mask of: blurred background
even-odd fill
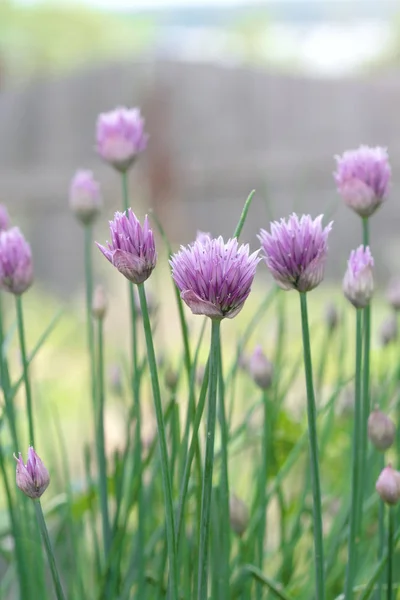
[[[99,219],[97,239],[107,238],[107,221],[120,205],[120,182],[116,174],[99,160],[94,151],[96,115],[120,105],[140,105],[151,139],[145,155],[131,174],[132,201],[141,215],[150,208],[156,212],[174,245],[194,239],[197,228],[226,236],[232,232],[245,199],[252,188],[257,191],[243,236],[254,246],[260,224],[267,228],[270,219],[288,215],[292,211],[322,213],[335,220],[327,277],[341,279],[349,251],[360,241],[360,220],[340,203],[333,183],[334,155],[362,144],[388,146],[393,170],[393,195],[371,222],[378,279],[383,283],[398,269],[400,211],[396,200],[400,155],[400,68],[400,7],[397,0],[149,0],[87,0],[73,1],[0,0],[0,201],[7,205],[14,221],[22,226],[33,247],[38,282],[48,290],[67,298],[83,285],[82,233],[68,210],[68,184],[76,168],[91,168],[104,186],[104,218]]]

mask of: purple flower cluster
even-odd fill
[[[122,172],[126,171],[133,163],[138,155],[146,148],[148,137],[144,131],[144,121],[138,108],[129,109],[121,107],[109,112],[100,114],[97,121],[97,150],[99,155],[118,170]]]
[[[323,278],[328,247],[327,242],[332,223],[323,228],[322,223],[322,215],[313,220],[310,215],[303,215],[300,219],[296,214],[292,214],[287,221],[283,219],[272,223],[270,233],[261,228],[259,237],[264,253],[265,262],[275,280],[280,287],[286,290],[295,289],[301,292],[307,292],[317,287]]]
[[[28,458],[26,466],[24,463],[20,452],[18,458],[14,456],[17,462],[16,475],[16,482],[19,489],[24,492],[24,494],[33,499],[37,499],[40,498],[49,485],[50,481],[49,473],[41,460],[36,453],[33,447],[28,448]]]
[[[107,244],[107,248],[95,242],[104,255],[127,279],[136,284],[140,284],[147,280],[156,264],[157,256],[155,249],[154,235],[152,231],[149,227],[147,215],[145,218],[143,228],[131,209],[126,213],[115,212],[114,220],[109,222],[111,235],[111,242]]]
[[[388,156],[386,149],[379,147],[372,148],[367,146],[361,146],[356,150],[347,151],[341,156],[335,157],[337,162],[337,170],[334,175],[339,192],[349,207],[350,207],[362,217],[370,217],[381,204],[388,194],[391,172]]]
[[[345,295],[352,304],[357,308],[363,308],[368,305],[372,297],[374,286],[372,270],[374,263],[369,247],[365,247],[361,244],[357,249],[352,251],[348,263],[348,267],[343,280],[343,290]]]
[[[215,239],[203,234],[191,245],[184,247],[171,258],[172,276],[181,293],[182,298],[194,314],[203,314],[213,319],[232,318],[240,312],[249,294],[259,260],[258,251],[249,255],[249,245],[239,245],[237,239],[230,239],[226,244],[221,236]]]
[[[0,287],[3,289],[16,295],[21,295],[29,288],[33,281],[33,269],[31,249],[18,227],[14,227],[8,230],[0,232]]]

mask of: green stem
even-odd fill
[[[104,415],[104,405],[105,401],[104,386],[104,360],[103,351],[104,347],[103,340],[103,321],[99,318],[97,327],[98,339],[98,365],[97,374],[98,396],[98,403],[96,435],[96,442],[98,458],[100,503],[101,509],[103,538],[105,555],[107,558],[111,545],[111,533],[109,519],[107,492],[107,470],[105,452]]]
[[[387,581],[387,600],[393,600],[393,577],[394,555],[394,530],[396,513],[395,512],[395,507],[389,505],[388,509],[389,515],[388,538],[388,558]]]
[[[221,542],[221,554],[219,562],[221,566],[220,573],[220,579],[221,583],[220,590],[220,597],[229,598],[230,560],[230,534],[231,530],[230,525],[230,511],[229,470],[228,452],[229,444],[229,430],[227,422],[225,404],[225,389],[223,375],[221,344],[219,343],[218,354],[219,352],[218,379],[218,397],[219,419],[221,434],[221,474],[219,498],[220,502],[219,510],[220,514]]]
[[[8,363],[4,348],[4,335],[3,312],[1,302],[1,295],[0,298],[0,368],[1,386],[4,397],[5,410],[9,424],[13,444],[16,452],[19,448],[16,419],[13,401],[13,395],[9,375]]]
[[[18,328],[19,339],[23,369],[23,373],[26,398],[26,404],[29,428],[29,444],[35,446],[34,433],[33,412],[32,407],[32,398],[29,374],[29,366],[26,349],[25,335],[23,315],[22,304],[22,299],[20,295],[15,296]]]
[[[56,593],[57,600],[66,600],[64,595],[59,576],[48,532],[43,513],[41,505],[40,500],[36,500],[34,503],[36,514],[37,519],[48,558],[49,563],[52,575]]]
[[[135,465],[139,465],[141,461],[141,418],[140,395],[140,375],[138,364],[137,308],[135,303],[134,288],[132,282],[128,282],[131,331],[131,358],[132,362],[131,377],[131,386],[136,419],[134,455]],[[142,471],[139,469],[138,504],[138,539],[137,570],[139,577],[137,594],[139,598],[144,594],[145,580],[144,557],[143,553],[144,543],[144,530],[145,516],[143,496]],[[124,211],[127,213],[129,206],[129,195],[128,176],[127,171],[122,173],[122,195]]]
[[[308,321],[307,300],[306,293],[300,293],[302,331],[305,371],[307,394],[307,403],[308,425],[310,457],[311,466],[313,501],[313,513],[315,560],[316,582],[316,596],[317,600],[324,600],[325,596],[325,588],[323,540],[321,496],[318,457],[318,449],[316,423],[316,410],[313,384],[312,363]]]
[[[378,526],[378,563],[382,560],[384,554],[385,546],[385,503],[381,500],[379,501]],[[378,583],[376,596],[376,600],[381,600],[384,581],[384,577],[383,576],[379,579]],[[385,466],[385,459],[384,454],[378,454],[378,465],[377,472],[381,472]]]
[[[360,466],[361,461],[360,446],[360,440],[362,432],[361,409],[362,411],[361,400],[362,360],[362,327],[363,311],[357,308],[356,317],[356,345],[355,388],[355,413],[354,420],[352,478],[352,489],[351,504],[350,525],[348,541],[348,555],[347,570],[345,588],[345,600],[351,600],[353,597],[353,590],[357,561],[357,526],[362,505],[362,495],[360,487]]]
[[[363,372],[362,395],[362,413],[360,417],[362,425],[360,444],[360,449],[361,457],[359,479],[359,486],[362,504],[365,492],[368,486],[365,484],[366,462],[368,443],[368,437],[367,433],[368,419],[370,411],[370,393],[369,389],[370,379],[370,354],[371,320],[371,309],[369,304],[364,310],[363,323],[364,348],[363,353]],[[368,218],[363,218],[362,222],[363,228],[363,244],[365,247],[369,245],[369,222]],[[362,527],[362,511],[361,509],[358,518],[357,534],[360,535]]]
[[[199,570],[198,591],[198,600],[207,600],[208,596],[208,557],[211,510],[212,484],[214,457],[214,448],[216,417],[216,408],[218,381],[220,321],[212,320],[211,348],[210,353],[210,371],[208,405],[207,432],[206,450],[202,490],[200,533]]]
[[[262,396],[263,408],[263,430],[261,450],[261,470],[259,476],[259,500],[260,520],[259,524],[257,552],[258,556],[258,566],[262,572],[263,569],[264,547],[264,541],[267,521],[266,517],[267,501],[266,489],[268,477],[268,464],[270,457],[270,448],[269,413],[268,398],[266,390],[263,390]],[[263,588],[261,584],[257,586],[259,600],[261,600]]]
[[[165,432],[164,420],[163,416],[156,360],[146,298],[144,285],[140,284],[138,287],[148,358],[156,415],[161,462],[166,518],[166,526],[168,553],[170,570],[169,574],[170,580],[171,600],[177,600],[178,596],[178,571],[177,567],[175,535],[173,505],[171,483],[169,471],[169,463]]]
[[[93,412],[95,417],[96,411],[96,389],[95,366],[95,359],[94,336],[92,314],[93,279],[92,256],[92,227],[89,225],[84,228],[85,244],[85,272],[86,294],[86,308],[87,330],[87,339],[90,367],[90,385],[92,400]]]

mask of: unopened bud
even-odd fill
[[[339,317],[337,309],[335,305],[331,302],[329,303],[328,303],[325,309],[325,320],[327,327],[330,332],[332,332],[337,328],[339,321]]]
[[[398,329],[397,316],[393,314],[388,317],[382,322],[380,330],[380,339],[383,346],[386,346],[397,339],[398,335]]]
[[[372,271],[374,263],[369,247],[365,247],[361,244],[357,249],[352,251],[348,263],[348,267],[343,280],[343,290],[346,297],[356,308],[364,308],[369,304],[373,294],[374,284]]]
[[[249,522],[249,513],[247,505],[239,498],[236,495],[232,494],[230,498],[229,504],[230,510],[230,524],[232,529],[237,535],[242,536],[246,530],[248,526]]]
[[[273,375],[273,367],[272,363],[268,360],[260,346],[257,346],[249,360],[248,366],[250,374],[256,384],[262,389],[266,389],[270,387],[272,383]]]
[[[376,489],[382,500],[388,504],[393,505],[398,503],[400,499],[400,473],[393,469],[391,465],[386,466],[380,474],[376,483]]]
[[[104,287],[101,285],[97,285],[94,291],[92,301],[92,313],[95,318],[101,320],[105,317],[108,305],[106,292]]]
[[[118,396],[122,396],[123,392],[123,381],[121,369],[118,363],[110,366],[109,373],[109,379],[110,387],[113,393]]]
[[[396,312],[400,310],[400,278],[395,278],[390,281],[387,291],[387,299],[389,303]]]
[[[22,459],[21,452],[18,458],[14,455],[15,460],[17,461],[16,474],[16,483],[19,489],[27,496],[33,499],[37,499],[40,498],[49,485],[50,479],[48,471],[36,453],[33,447],[28,448],[28,458],[26,466]]]
[[[168,366],[165,372],[164,380],[165,382],[166,387],[171,391],[175,391],[179,379],[178,372],[170,366]]]
[[[394,442],[396,435],[396,428],[394,423],[388,416],[378,409],[374,409],[370,414],[368,420],[368,435],[371,442],[375,448],[381,451],[387,450]]]
[[[95,180],[91,171],[81,170],[77,171],[71,182],[69,196],[70,207],[77,218],[85,225],[92,223],[99,212],[102,204],[99,183]]]

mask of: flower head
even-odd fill
[[[1,204],[0,205],[0,231],[3,231],[9,229],[10,225],[10,218],[8,214],[8,212],[5,206]]]
[[[386,149],[379,147],[372,148],[367,146],[361,146],[356,150],[347,151],[341,156],[336,156],[337,169],[334,175],[339,193],[349,207],[362,217],[368,217],[373,214],[387,196],[391,174],[391,170]]]
[[[107,244],[107,248],[95,242],[106,258],[128,279],[135,284],[140,284],[147,280],[156,264],[157,256],[155,249],[154,235],[152,231],[149,227],[147,215],[142,226],[131,209],[129,209],[128,214],[117,212],[115,214],[114,220],[109,222],[111,235],[111,242]]]
[[[103,285],[99,284],[95,287],[93,294],[92,301],[92,314],[95,319],[103,320],[106,314],[108,306],[108,300],[106,291]]]
[[[348,267],[343,280],[343,291],[348,300],[357,308],[363,308],[368,305],[372,297],[374,285],[372,268],[373,270],[374,261],[369,248],[362,245],[357,249],[352,251],[348,263]]]
[[[50,481],[49,473],[41,460],[36,453],[33,447],[28,448],[28,458],[26,466],[22,459],[21,453],[19,453],[19,457],[14,456],[17,462],[16,473],[16,482],[19,489],[24,492],[24,494],[33,499],[40,498],[49,485]]]
[[[236,238],[228,240],[226,244],[221,236],[215,239],[204,236],[187,247],[182,246],[180,251],[171,258],[172,276],[181,293],[182,298],[194,314],[203,314],[213,319],[232,318],[240,312],[249,294],[259,260],[258,251],[249,254],[249,245],[239,245]]]
[[[280,287],[286,290],[295,289],[301,292],[306,292],[315,288],[322,281],[327,253],[327,239],[332,226],[331,222],[323,229],[322,222],[323,214],[313,220],[310,215],[303,215],[300,219],[296,214],[292,214],[286,222],[283,218],[278,222],[271,223],[271,233],[261,229],[259,238],[265,254],[264,258],[268,268]]]
[[[376,489],[382,500],[388,504],[393,505],[397,504],[400,499],[400,473],[394,469],[393,469],[391,465],[387,465],[381,472],[376,483]]]
[[[273,377],[273,366],[264,353],[261,346],[256,346],[249,360],[248,365],[249,373],[256,384],[262,389],[266,389],[271,386]]]
[[[97,150],[99,154],[104,160],[112,165],[118,170],[122,172],[126,171],[133,163],[138,155],[146,148],[148,137],[144,131],[144,122],[139,109],[135,108],[131,109],[121,107],[112,111],[100,114],[97,120]]]
[[[21,294],[29,288],[33,281],[33,270],[31,250],[29,245],[17,226],[8,230],[0,232],[0,287],[5,290],[17,295]]]
[[[99,212],[102,204],[99,183],[95,180],[91,171],[84,170],[80,170],[75,173],[70,185],[69,198],[70,208],[81,222],[86,225],[92,222]]]
[[[380,339],[382,346],[386,347],[391,343],[397,340],[398,336],[398,322],[396,314],[392,314],[386,317],[382,323],[379,331]]]

